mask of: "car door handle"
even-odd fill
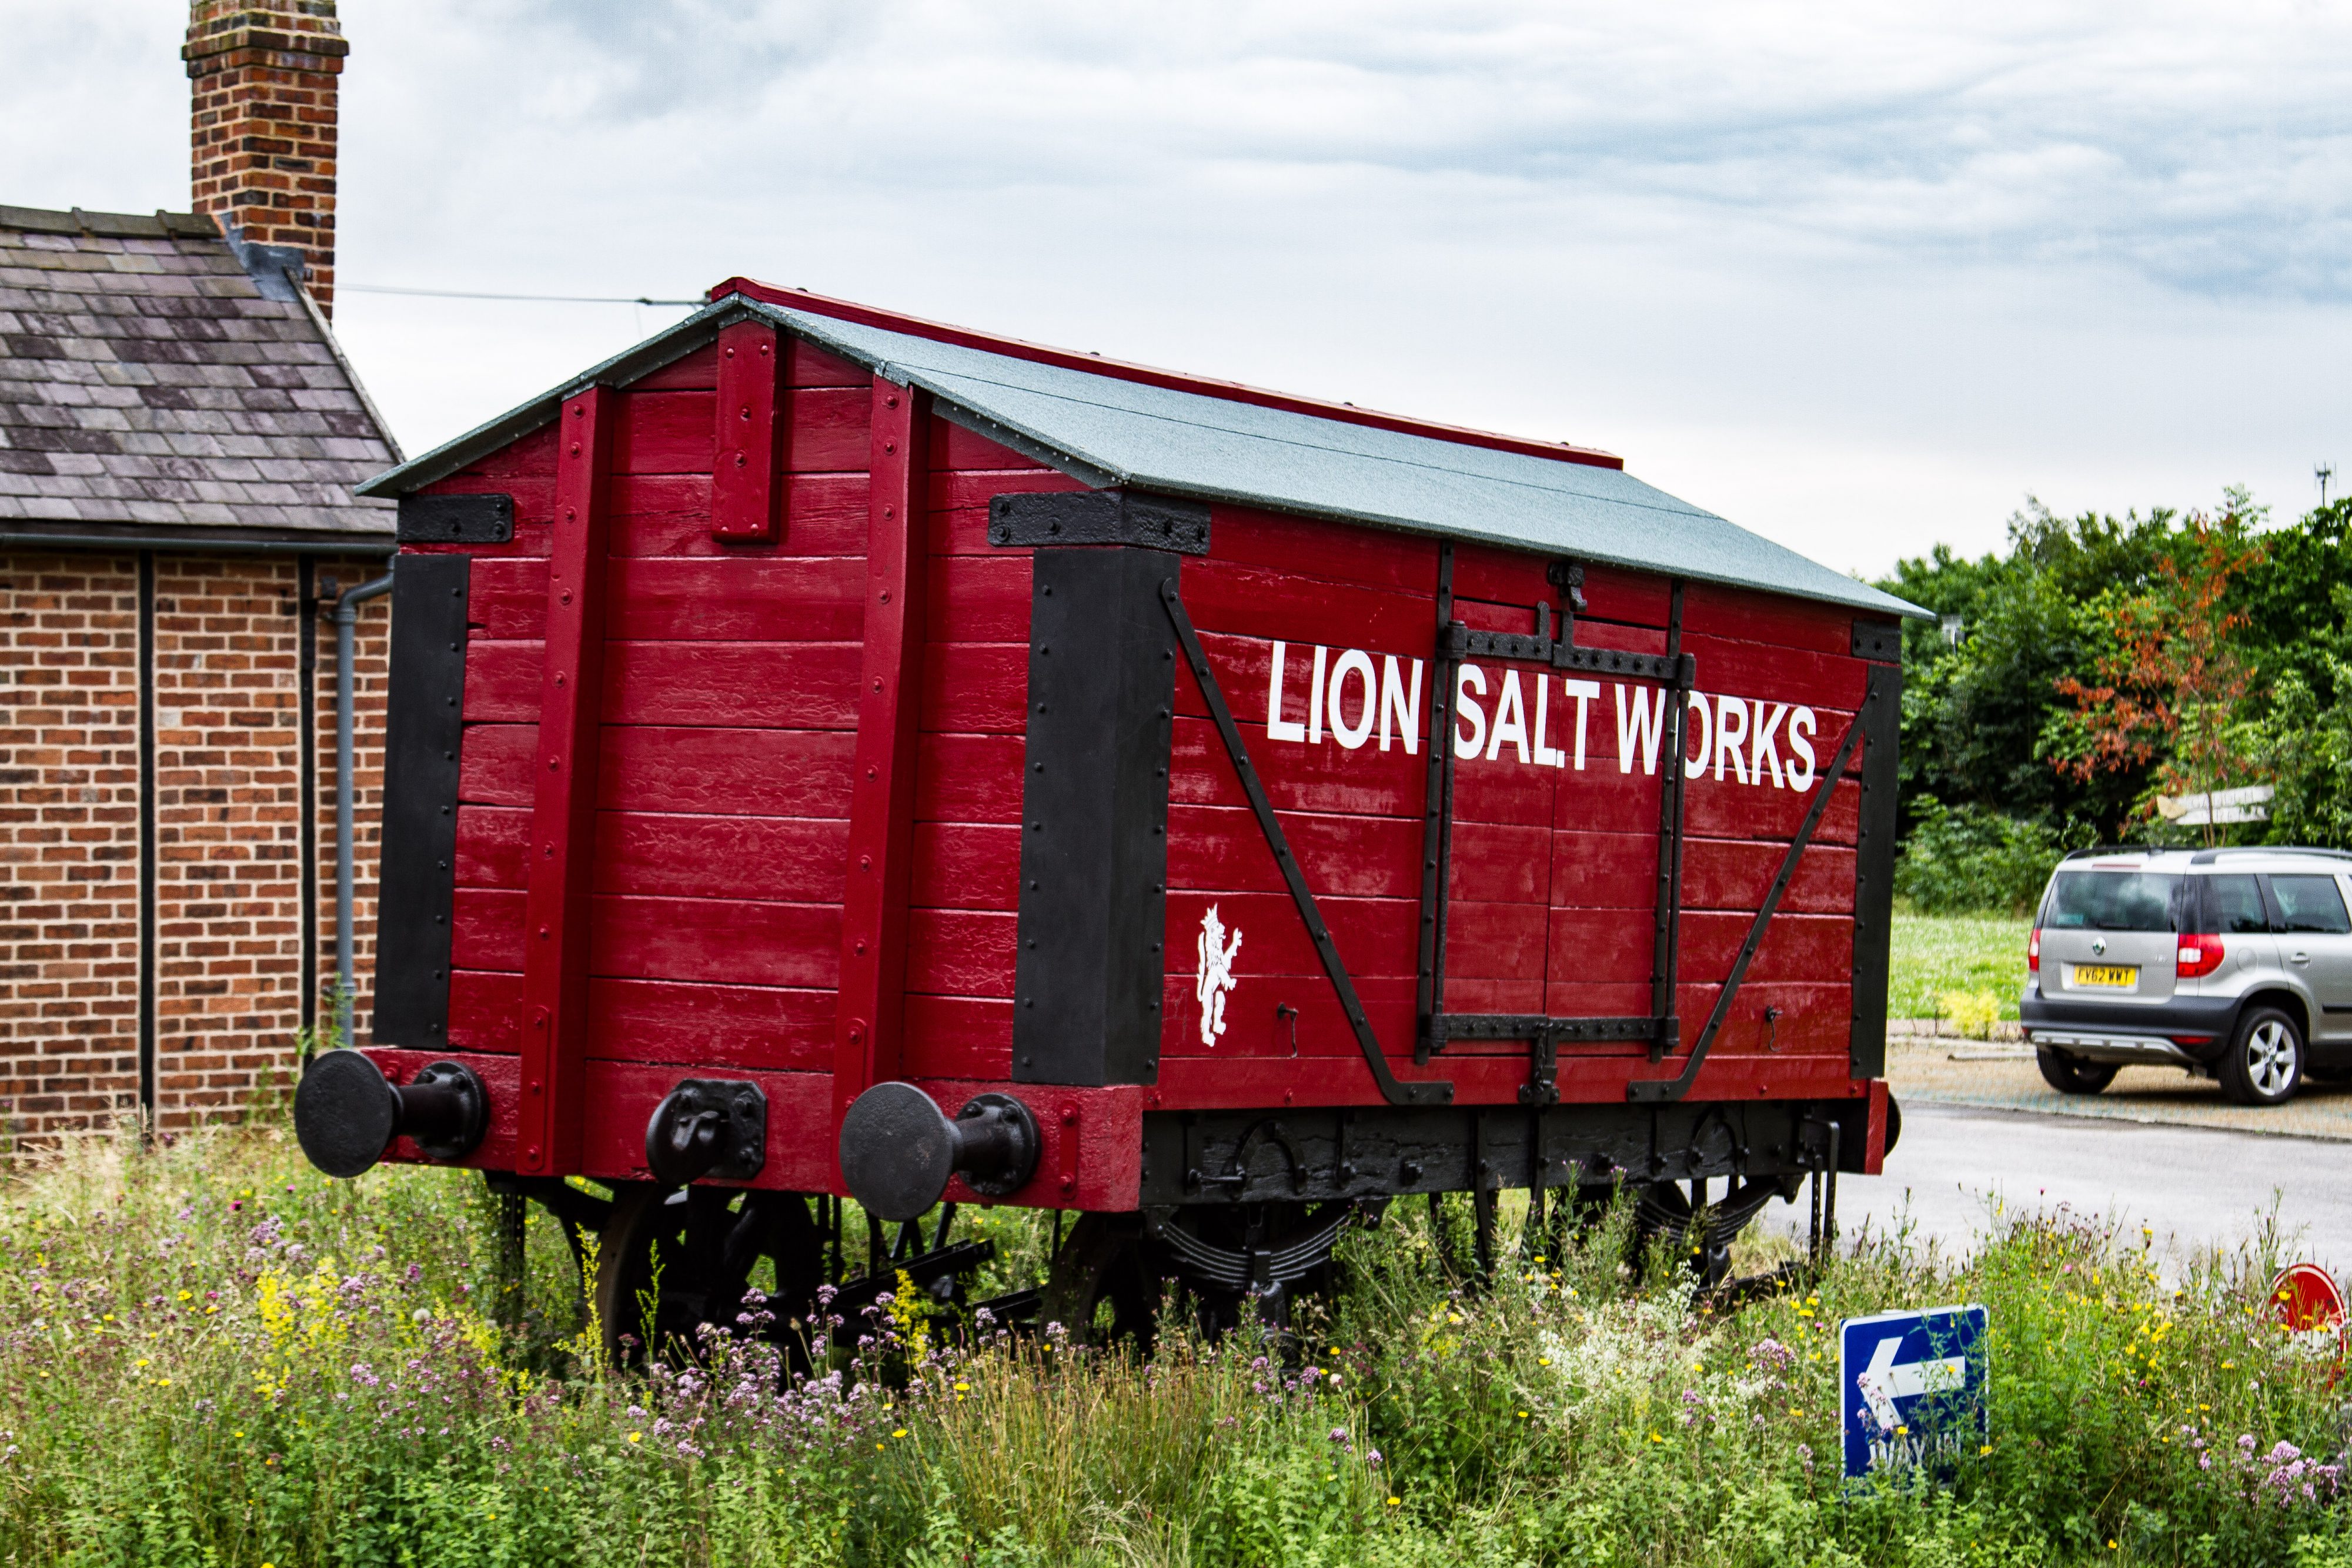
[[[2306,965],[2309,961],[2307,954],[2298,952],[2290,956],[2289,962],[2297,965]]]

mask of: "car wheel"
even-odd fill
[[[2119,1069],[2115,1064],[2088,1061],[2053,1050],[2043,1049],[2037,1051],[2038,1065],[2046,1082],[2063,1093],[2083,1095],[2098,1093],[2112,1082]]]
[[[2291,1016],[2274,1008],[2259,1008],[2249,1012],[2241,1021],[2229,1051],[2221,1062],[2220,1082],[2231,1099],[2246,1105],[2275,1105],[2290,1099],[2303,1080],[2306,1051],[2301,1028]]]

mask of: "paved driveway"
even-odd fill
[[[2141,1224],[2153,1228],[2158,1247],[2235,1249],[2257,1235],[2276,1196],[2278,1224],[2297,1238],[2285,1254],[2317,1259],[2346,1277],[2352,1265],[2352,1152],[2340,1142],[2231,1130],[1954,1104],[1905,1094],[1903,1136],[1881,1177],[1845,1176],[1840,1185],[1840,1228],[1850,1238],[1864,1221],[1881,1229],[1906,1227],[1915,1241],[1966,1249],[1983,1227],[1990,1203],[2033,1207],[2063,1205],[2120,1221],[2134,1240]],[[1806,1200],[1796,1205],[1771,1205],[1762,1221],[1773,1231],[1802,1235]]]

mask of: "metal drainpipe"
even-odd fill
[[[354,990],[353,916],[354,720],[353,672],[357,605],[390,591],[394,580],[390,573],[339,593],[334,605],[337,669],[336,714],[336,941],[337,990],[335,1020],[340,1043],[348,1046],[352,1042],[352,1000]]]

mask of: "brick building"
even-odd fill
[[[0,1150],[142,1112],[166,1131],[236,1111],[272,1078],[287,1079],[333,975],[334,672],[331,592],[380,574],[395,533],[392,509],[354,498],[350,487],[399,455],[331,333],[336,84],[344,48],[331,0],[196,0],[184,51],[194,89],[193,213],[139,216],[0,207]],[[362,608],[359,680],[361,821],[373,823],[386,601]],[[361,937],[366,940],[372,828],[358,841]]]

